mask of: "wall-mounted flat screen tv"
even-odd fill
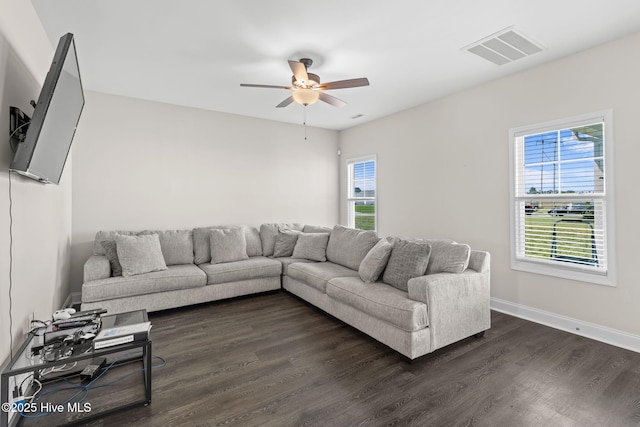
[[[69,33],[60,38],[50,69],[46,77],[23,142],[18,144],[11,166],[10,170],[41,182],[58,184],[60,180],[83,107],[85,102],[78,64],[73,34]]]

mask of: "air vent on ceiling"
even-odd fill
[[[512,26],[501,31],[465,47],[462,49],[481,57],[497,65],[503,65],[536,53],[542,50],[540,46],[527,38],[521,33],[516,31]]]

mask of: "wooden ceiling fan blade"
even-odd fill
[[[364,86],[368,86],[369,82],[367,78],[356,78],[354,79],[350,79],[338,81],[331,82],[320,84],[319,89],[326,90],[338,89],[358,87]]]
[[[294,76],[297,81],[306,82],[309,80],[307,72],[306,67],[303,63],[295,61],[289,60],[289,65],[292,71]]]
[[[248,87],[265,88],[269,88],[286,89],[290,90],[293,88],[289,86],[265,85],[259,84],[240,84],[241,87]]]
[[[290,96],[277,105],[276,108],[280,108],[285,107],[289,105],[294,101],[293,96]]]
[[[347,105],[347,103],[337,98],[327,94],[323,92],[319,92],[319,99],[333,106],[338,107],[343,107]]]

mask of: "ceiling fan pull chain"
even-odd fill
[[[307,105],[305,105],[303,106],[304,116],[303,120],[304,130],[304,138],[306,142],[307,140],[307,123],[306,125],[307,117]]]

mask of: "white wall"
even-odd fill
[[[82,266],[91,253],[93,238],[98,230],[180,229],[219,224],[247,224],[257,226],[265,222],[299,222],[331,226],[338,220],[338,132],[309,127],[306,142],[302,125],[293,125],[86,91],[87,101],[73,147],[73,224],[72,281],[78,291],[82,282]]]
[[[29,320],[35,312],[35,319],[48,319],[53,310],[59,308],[70,291],[69,274],[71,219],[71,159],[69,157],[59,186],[42,184],[15,174],[11,176],[13,256],[12,265],[12,306],[14,350],[25,338]],[[0,109],[0,243],[0,361],[7,359],[10,353],[9,313],[10,263],[9,167],[13,154],[9,146],[9,106],[16,106],[31,116],[33,110],[28,101],[37,98],[54,53],[54,50],[44,32],[30,2],[19,0],[0,0]]]
[[[419,237],[450,237],[492,254],[492,297],[640,336],[640,283],[637,272],[640,236],[640,195],[638,191],[640,146],[638,123],[640,116],[640,54],[640,33],[554,62],[449,96],[425,105],[342,132],[340,136],[341,160],[341,222],[346,224],[346,159],[374,153],[378,156],[379,235],[401,235]],[[618,280],[617,287],[608,287],[510,270],[508,128],[573,116],[612,107],[614,115],[614,131],[616,204],[615,208]]]

